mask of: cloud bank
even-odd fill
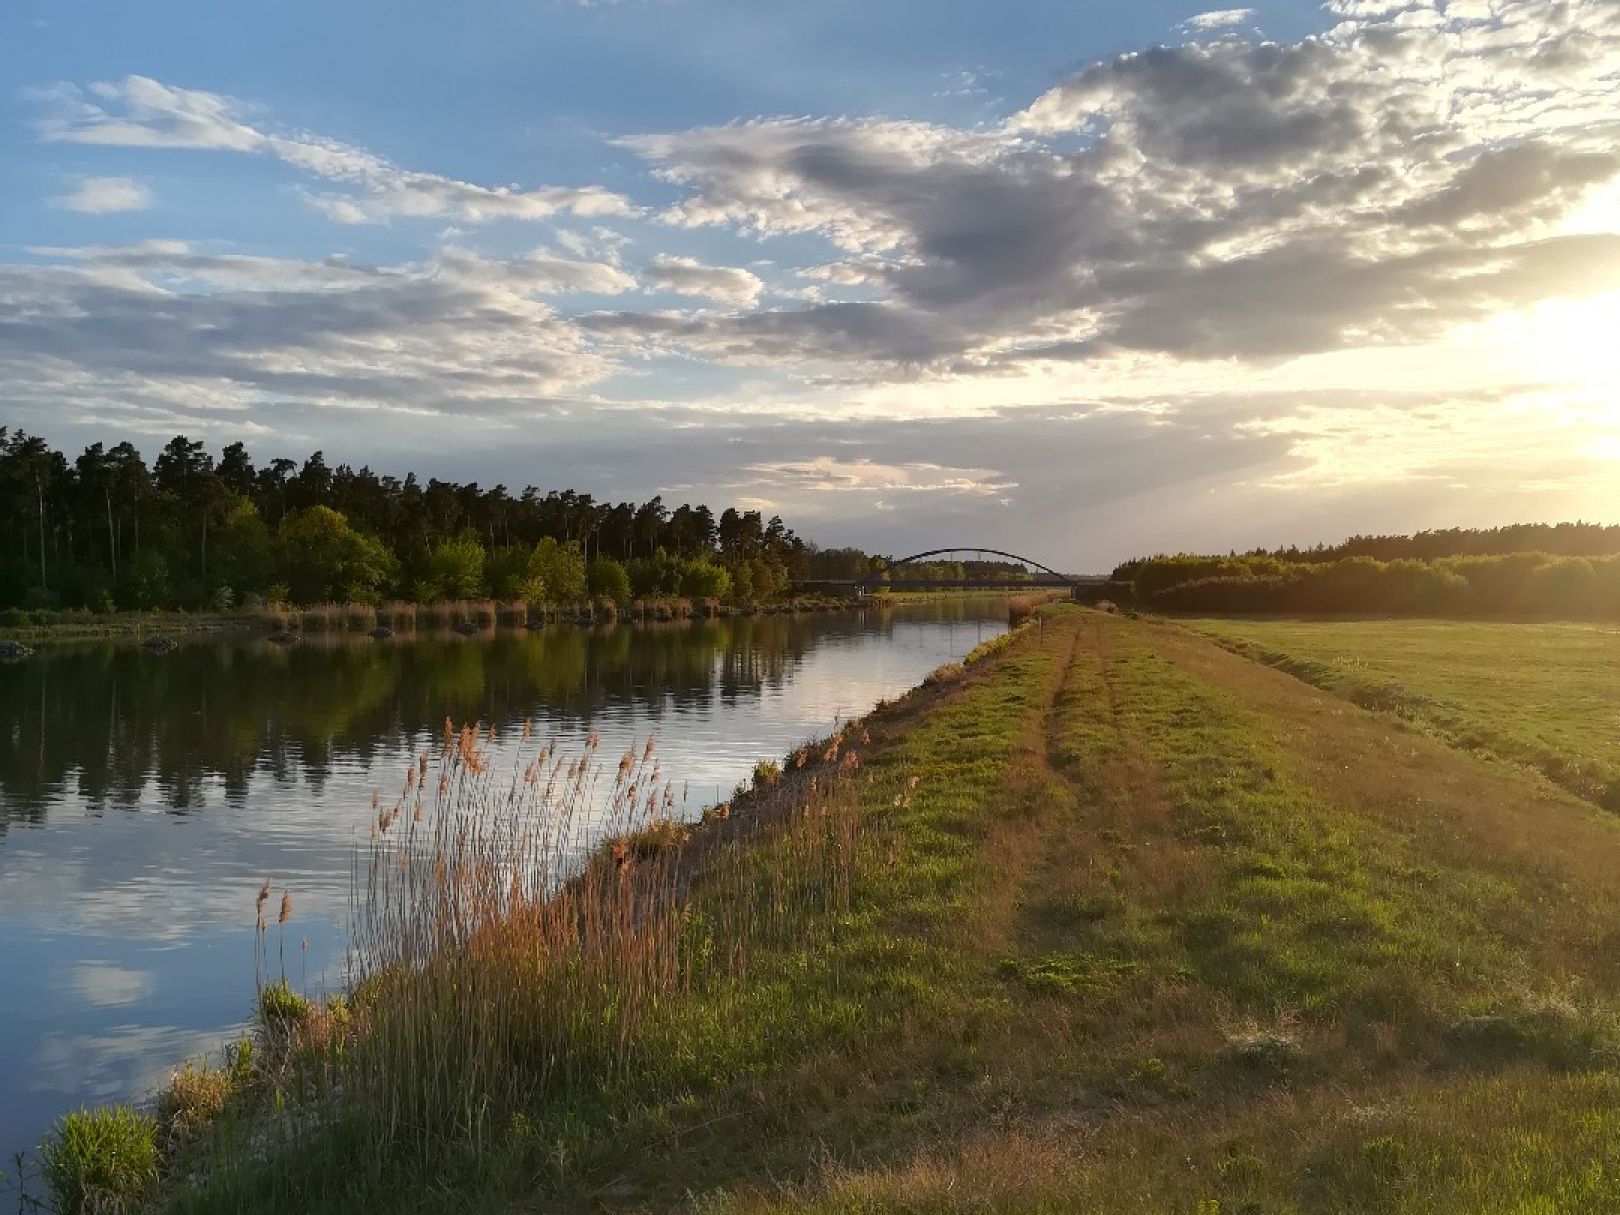
[[[1352,458],[1404,418],[1415,436],[1407,473],[1435,484],[1513,487],[1513,448],[1460,442],[1472,425],[1524,445],[1537,409],[1577,410],[1562,447],[1544,446],[1539,481],[1562,458],[1570,483],[1605,475],[1602,401],[1558,405],[1530,379],[1493,394],[1477,375],[1441,394],[1394,351],[1446,351],[1458,332],[1557,301],[1609,299],[1620,284],[1620,8],[1604,0],[1456,0],[1449,4],[1333,0],[1328,29],[1292,44],[1236,37],[1253,10],[1213,10],[1190,18],[1191,40],[1093,62],[987,127],[870,117],[766,117],[617,138],[647,169],[644,197],[587,185],[487,186],[407,168],[335,138],[286,130],[243,101],[141,78],[38,91],[38,134],[53,144],[269,157],[285,166],[306,202],[339,225],[419,218],[522,221],[552,228],[548,245],[514,256],[438,240],[399,265],[239,254],[201,240],[38,251],[0,268],[0,362],[10,413],[158,433],[167,427],[317,438],[355,412],[388,411],[420,439],[436,424],[504,429],[545,417],[570,452],[596,451],[567,427],[616,427],[625,415],[692,440],[710,483],[836,515],[835,500],[886,511],[899,498],[926,498],[933,510],[1036,507],[1049,480],[1082,472],[1121,493],[1099,436],[1131,435],[1175,471],[1211,469],[1245,489],[1378,483],[1378,469]],[[151,202],[130,179],[90,177],[60,203],[92,212]],[[771,289],[754,269],[716,263],[711,251],[755,242],[774,252]],[[820,421],[839,417],[900,430],[860,430],[865,448]],[[605,480],[636,464],[601,458]]]

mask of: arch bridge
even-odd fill
[[[964,589],[1003,590],[1065,590],[1075,595],[1083,588],[1105,582],[1104,577],[1065,574],[1030,558],[1003,550],[981,546],[954,546],[918,552],[892,561],[883,570],[870,573],[861,578],[835,581],[863,593],[882,588],[916,590]],[[964,559],[988,564],[1025,566],[1022,576],[1010,570],[969,573],[960,578],[919,571],[917,576],[906,577],[906,567],[918,567],[936,559]]]

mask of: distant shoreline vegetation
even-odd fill
[[[1124,563],[1112,575],[1116,587],[1127,584],[1139,605],[1167,611],[1246,614],[1359,612],[1443,616],[1549,616],[1588,619],[1620,619],[1620,527],[1576,522],[1422,532],[1412,536],[1357,536],[1339,545],[1212,555],[1161,555]]]
[[[589,602],[598,616],[606,604],[622,615],[638,602],[662,604],[672,615],[678,602],[747,606],[776,602],[806,586],[863,578],[886,569],[889,561],[857,549],[820,549],[762,511],[684,504],[670,510],[657,495],[645,502],[602,502],[573,490],[521,489],[377,474],[367,467],[328,466],[322,453],[257,466],[241,442],[225,447],[217,460],[198,442],[176,435],[149,466],[133,444],[91,444],[72,462],[38,437],[0,428],[0,613],[189,611],[221,614],[332,605],[525,603],[543,616]],[[916,579],[1015,569],[995,562],[905,565],[895,576]],[[44,615],[11,621],[10,627],[52,627]]]

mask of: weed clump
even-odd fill
[[[156,1187],[160,1157],[157,1120],[124,1106],[112,1106],[64,1114],[41,1146],[42,1170],[58,1215],[121,1215],[138,1210]]]
[[[1291,1035],[1277,1030],[1257,1029],[1233,1035],[1228,1039],[1228,1056],[1241,1070],[1263,1076],[1277,1078],[1288,1075],[1303,1057],[1303,1052],[1297,1039]]]
[[[286,1027],[305,1019],[311,1012],[312,1004],[309,999],[291,987],[287,980],[281,979],[264,986],[259,993],[258,1012],[261,1021],[268,1026]]]

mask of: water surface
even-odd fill
[[[254,989],[254,897],[266,877],[293,895],[294,919],[268,935],[273,967],[282,950],[290,981],[313,991],[342,981],[352,849],[367,838],[373,790],[397,791],[409,760],[442,731],[445,718],[505,725],[528,720],[569,747],[596,728],[608,757],[652,733],[666,775],[688,790],[689,814],[725,795],[760,757],[776,757],[907,687],[1006,627],[1003,602],[955,600],[859,613],[748,618],[686,625],[424,636],[379,643],[356,637],[316,638],[285,649],[256,636],[194,637],[169,654],[152,654],[129,642],[48,645],[22,664],[0,667],[0,1160],[34,1144],[56,1115],[80,1104],[139,1097],[161,1083],[178,1060],[213,1050],[242,1023]]]

